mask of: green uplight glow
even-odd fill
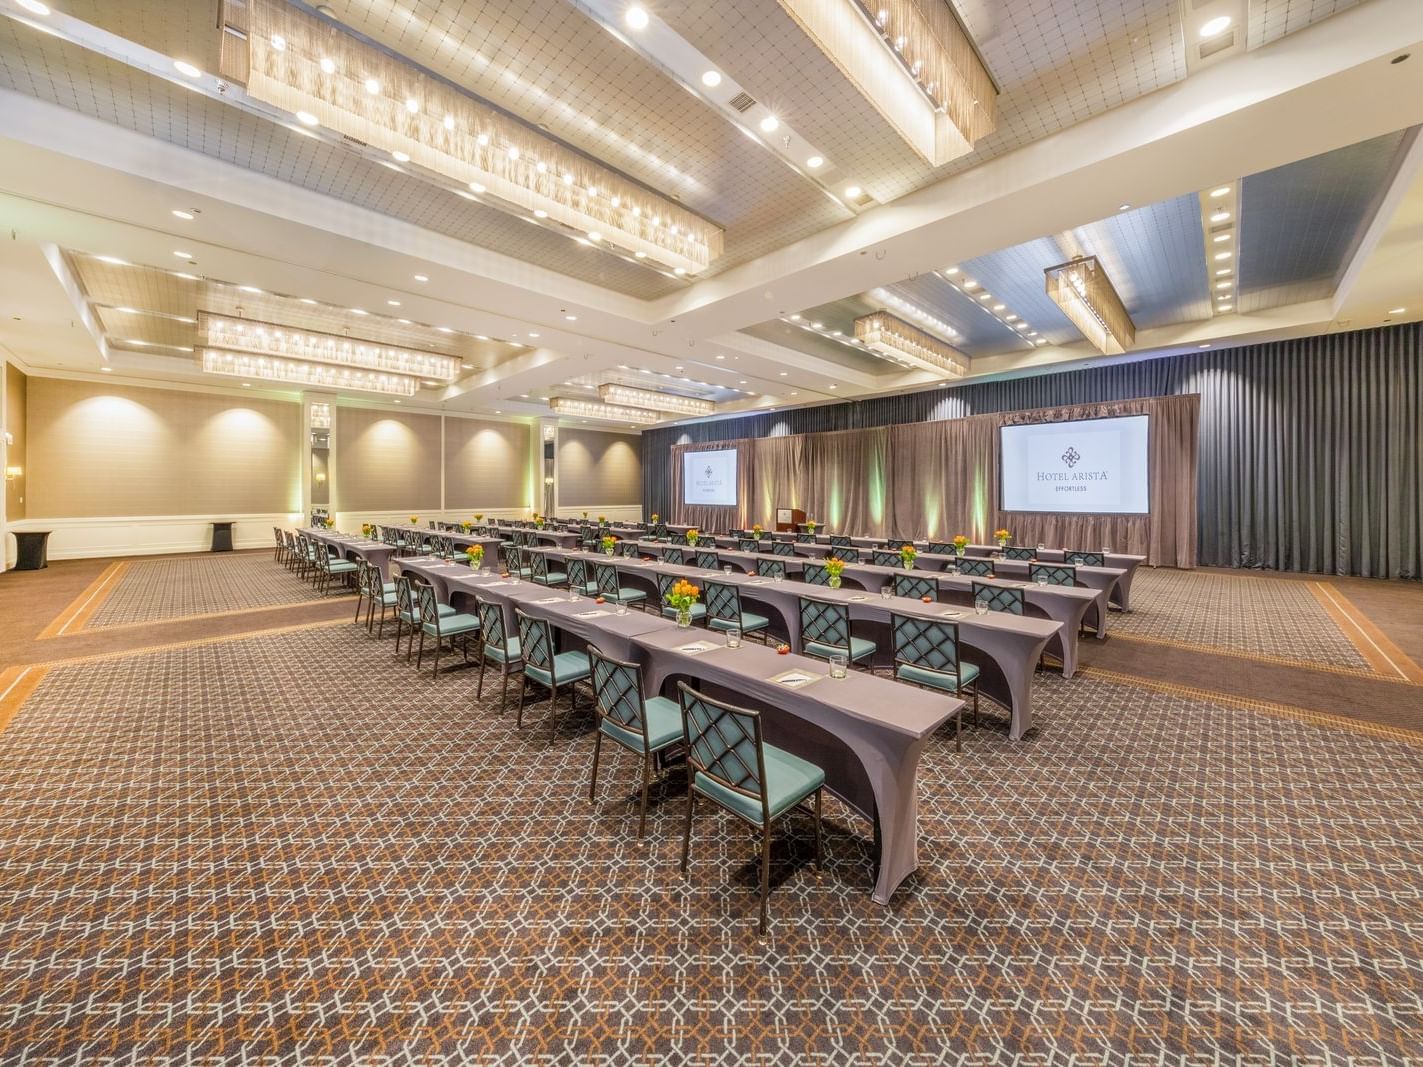
[[[975,475],[973,495],[973,528],[969,535],[981,544],[987,537],[988,492],[982,468],[979,468]]]

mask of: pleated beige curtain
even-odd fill
[[[1088,404],[865,429],[673,446],[672,453],[673,520],[716,532],[759,523],[771,529],[776,508],[797,507],[831,531],[864,536],[948,540],[959,534],[984,544],[999,526],[1009,529],[1018,543],[1082,549],[1102,548],[1144,555],[1152,565],[1191,567],[1196,565],[1199,396],[1193,394]],[[1150,515],[1068,515],[999,511],[998,435],[1001,426],[1020,423],[1064,421],[1134,414],[1150,414],[1149,472]],[[680,505],[683,453],[724,448],[738,449],[738,504],[735,508]]]

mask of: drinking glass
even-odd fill
[[[578,589],[570,584],[568,591],[568,602],[576,602],[578,599]]]
[[[1039,573],[1035,578],[1036,584],[1041,587],[1047,585],[1047,574]]]
[[[772,581],[778,583],[784,580],[784,573],[777,573],[772,576]]]
[[[727,564],[723,564],[722,569],[723,573],[727,575],[731,575],[733,569],[731,565]]]
[[[894,594],[894,587],[891,585],[886,585],[881,588],[881,596],[885,599],[890,599]]]
[[[975,613],[978,615],[985,615],[988,611],[988,606],[985,600],[976,600],[974,605]]]
[[[742,640],[742,632],[739,626],[730,626],[725,630],[726,640],[726,647],[731,648],[736,648],[740,647]]]
[[[620,601],[618,602],[614,613],[619,616],[623,616],[627,615],[629,610],[626,604]]]
[[[1104,545],[1101,547],[1101,551],[1104,555],[1109,554],[1112,550],[1110,545]]]
[[[842,653],[832,653],[829,658],[829,677],[836,679],[842,679],[846,677],[848,672],[847,656]]]
[[[1040,543],[1036,546],[1036,550],[1040,558],[1046,547],[1045,543]]]

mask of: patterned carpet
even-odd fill
[[[1383,731],[1342,730],[1094,679],[1040,678],[1039,729],[1018,745],[992,725],[967,730],[961,756],[947,739],[931,743],[922,766],[922,871],[886,910],[873,904],[866,828],[831,802],[827,871],[815,872],[807,823],[776,843],[771,936],[756,939],[751,838],[711,814],[699,818],[691,879],[678,875],[680,782],[653,812],[645,845],[623,800],[634,769],[626,758],[607,766],[598,806],[586,801],[591,738],[573,729],[550,749],[476,701],[468,675],[418,676],[352,627],[341,625],[53,668],[0,738],[0,1063],[354,1064],[1082,1062],[1416,1062],[1423,1019],[1419,910],[1423,886],[1423,748]]]
[[[1303,581],[1161,569],[1139,568],[1132,588],[1133,613],[1112,615],[1111,632],[1116,635],[1191,644],[1227,651],[1290,660],[1371,674],[1370,666]]]
[[[249,552],[131,562],[102,605],[94,613],[87,625],[92,628],[156,622],[203,614],[279,606],[309,601],[319,596],[313,587],[282,567],[274,565],[270,552]]]

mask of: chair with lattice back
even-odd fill
[[[588,651],[598,728],[596,733],[589,793],[590,802],[595,800],[602,741],[605,737],[641,758],[641,800],[638,838],[645,836],[649,784],[654,756],[684,741],[680,710],[676,702],[661,696],[644,697],[639,665],[611,658],[595,645],[589,644]]]
[[[894,595],[919,599],[927,597],[938,600],[939,588],[937,579],[921,572],[903,572],[894,574]]]
[[[769,625],[769,619],[762,615],[743,611],[738,587],[721,582],[707,581],[704,588],[709,628],[725,631],[733,627],[739,627],[744,636],[765,631]]]
[[[1035,583],[1041,583],[1049,585],[1071,587],[1077,585],[1076,574],[1076,566],[1069,564],[1041,563],[1031,563],[1029,567],[1029,580]]]
[[[771,549],[773,555],[783,557],[793,557],[796,555],[793,542],[778,539],[772,542]]]
[[[824,771],[808,761],[764,741],[760,713],[702,695],[684,682],[679,682],[679,700],[691,782],[688,788],[681,871],[688,872],[696,798],[704,798],[761,832],[760,910],[758,930],[764,934],[768,923],[771,830],[774,824],[811,800],[815,826],[816,866],[821,868],[823,851],[821,820]]]
[[[829,544],[834,547],[846,548],[851,547],[852,543],[848,535],[832,535],[829,535]]]
[[[700,546],[695,555],[695,561],[694,566],[701,569],[714,570],[719,569],[721,565],[719,557],[716,551],[701,550]]]
[[[636,558],[639,554],[639,547],[636,541],[628,540],[620,540],[614,544],[615,556],[626,558]]]
[[[1022,588],[1015,586],[1004,586],[974,581],[971,585],[975,606],[983,605],[991,612],[998,612],[1021,616],[1025,614],[1025,594]]]
[[[799,609],[802,649],[804,654],[826,660],[833,655],[844,655],[850,665],[872,657],[876,650],[875,642],[852,635],[848,604],[823,601],[808,597],[799,597]]]
[[[614,564],[597,562],[594,566],[597,594],[605,599],[624,604],[636,604],[645,608],[647,594],[644,590],[621,586],[619,572]]]
[[[586,651],[557,652],[552,625],[548,620],[530,616],[516,608],[520,647],[523,664],[522,680],[516,726],[521,729],[529,683],[533,682],[549,690],[550,745],[556,737],[558,725],[557,699],[560,688],[566,687],[569,692],[569,711],[576,711],[577,683],[590,677],[591,669]]]
[[[759,577],[786,578],[786,565],[782,559],[766,558],[759,558],[755,561],[756,567],[756,572]]]
[[[438,678],[438,666],[443,644],[448,639],[453,646],[455,637],[459,639],[463,660],[468,663],[468,642],[471,635],[477,635],[481,623],[476,616],[450,610],[440,611],[448,606],[440,603],[432,586],[422,584],[416,588],[420,638],[416,659],[416,670],[420,669],[423,659],[425,640],[427,636],[432,637],[434,650],[433,675]]]
[[[1033,547],[1011,546],[1002,548],[1002,558],[1014,561],[1028,561],[1036,558],[1036,551]]]
[[[872,565],[884,567],[894,567],[902,565],[902,559],[897,551],[876,549],[872,551],[871,559]]]
[[[837,545],[830,548],[829,553],[829,558],[837,559],[849,564],[859,563],[860,555],[859,550],[853,547],[841,546]]]
[[[596,583],[588,577],[588,562],[580,558],[569,558],[567,562],[567,580],[569,589],[581,595],[595,596],[597,591]]]
[[[891,628],[894,645],[894,677],[898,680],[960,696],[972,691],[975,724],[978,718],[978,666],[961,662],[958,627],[956,623],[925,619],[891,612]],[[955,749],[961,751],[961,710],[955,717]]]
[[[1075,566],[1105,567],[1105,554],[1101,552],[1087,551],[1076,551],[1067,553],[1066,562]]]
[[[956,552],[955,547],[949,543],[930,540],[926,545],[924,550],[926,554],[933,555],[950,555]]]
[[[476,609],[480,623],[479,670],[476,693],[477,700],[482,700],[482,687],[487,663],[493,663],[499,668],[501,680],[500,714],[507,709],[507,688],[509,675],[522,671],[522,657],[519,636],[509,636],[505,627],[503,607],[500,603],[483,599],[476,595]]]
[[[973,577],[990,577],[994,574],[992,562],[986,559],[965,557],[959,557],[957,563],[958,574]]]
[[[527,551],[526,557],[530,568],[530,576],[534,582],[550,587],[563,585],[568,579],[567,571],[550,569],[547,552],[540,550],[532,549]]]
[[[822,563],[808,561],[803,564],[802,571],[803,580],[808,584],[828,586],[830,582],[830,575],[827,567]]]
[[[812,532],[798,532],[795,536],[795,542],[801,544],[812,544],[816,543],[816,535]]]
[[[677,546],[669,546],[664,547],[662,557],[665,562],[676,565],[685,565],[687,561],[687,550]]]

